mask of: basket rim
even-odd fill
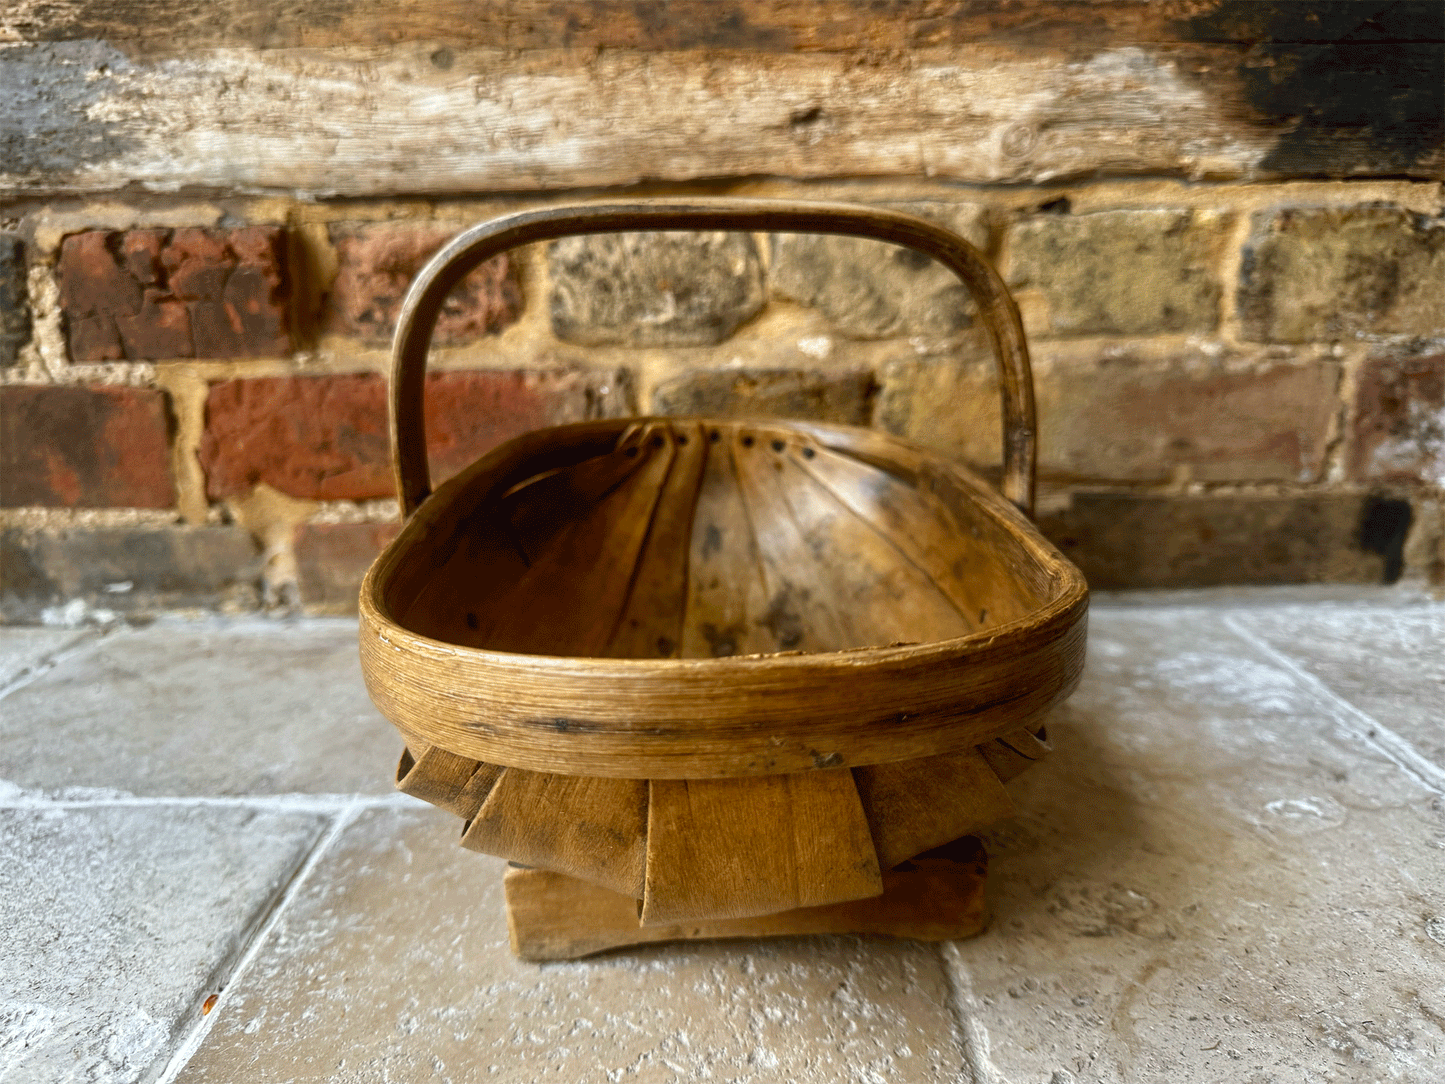
[[[385,593],[410,549],[454,502],[485,499],[474,492],[556,440],[605,441],[634,424],[685,419],[648,416],[573,423],[534,431],[504,443],[437,488],[372,565],[362,583],[360,635],[364,674],[373,699],[398,728],[458,753],[493,762],[573,774],[667,778],[754,774],[889,761],[962,749],[1016,729],[1068,695],[1080,676],[1089,591],[1083,576],[1016,507],[967,469],[904,438],[852,426],[785,419],[690,417],[684,420],[796,430],[826,446],[914,470],[946,473],[1053,577],[1048,602],[1023,617],[958,637],[924,643],[705,658],[619,658],[541,655],[470,647],[433,638],[403,626],[386,603]],[[897,692],[886,712],[877,703],[853,704],[836,688],[854,677],[871,677]],[[1001,698],[1001,684],[1036,657],[1056,662],[1034,688]],[[895,747],[847,733],[871,726],[898,743]],[[774,736],[761,742],[746,733],[761,726]],[[832,708],[842,720],[809,719]],[[705,751],[704,746],[727,741],[739,746]],[[915,713],[909,699],[925,703]]]

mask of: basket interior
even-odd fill
[[[1058,577],[1023,540],[1019,526],[965,486],[922,485],[915,471],[826,444],[783,423],[650,420],[623,431],[612,450],[539,472],[454,519],[452,529],[402,539],[401,563],[411,568],[403,598],[393,591],[387,601],[399,625],[430,638],[468,647],[566,657],[703,658],[787,652],[817,652],[954,639],[1029,615],[1057,594]]]

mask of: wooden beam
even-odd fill
[[[1440,106],[1445,80],[1436,6],[1421,5],[1419,21],[1327,23],[1320,41],[1288,41],[1245,17],[1184,18],[1185,5],[913,5],[895,20],[861,5],[736,3],[703,6],[689,24],[683,3],[654,25],[637,4],[604,17],[591,5],[484,5],[466,29],[461,7],[417,2],[346,20],[323,3],[300,14],[222,4],[231,16],[204,25],[172,3],[25,5],[0,26],[0,95],[9,113],[0,132],[0,192],[102,192],[125,188],[278,191],[349,197],[522,191],[743,177],[931,176],[969,183],[1028,183],[1075,177],[1151,175],[1202,179],[1379,176],[1438,178],[1445,169]],[[1118,9],[1121,29],[1111,34],[1097,9]],[[1389,39],[1413,26],[1418,40]],[[1300,39],[1308,28],[1277,32]]]

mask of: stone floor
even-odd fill
[[[1021,814],[991,835],[993,927],[979,938],[943,947],[842,937],[658,946],[571,964],[526,965],[508,954],[497,862],[459,850],[451,817],[389,792],[399,742],[365,699],[351,625],[343,621],[173,620],[111,632],[0,628],[0,827],[8,860],[0,873],[0,1083],[87,1082],[684,1081],[1077,1084],[1088,1082],[1445,1082],[1445,607],[1398,593],[1251,592],[1096,598],[1085,682],[1049,725],[1055,756],[1014,783]]]

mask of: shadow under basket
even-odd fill
[[[971,935],[983,928],[986,858],[974,835],[1012,811],[1004,783],[1047,752],[1042,720],[1077,684],[1084,658],[1087,590],[1081,575],[1038,534],[1025,514],[1032,487],[1009,500],[946,458],[877,431],[793,421],[692,418],[599,420],[541,430],[506,443],[431,493],[407,420],[420,421],[417,369],[435,318],[428,299],[469,257],[538,236],[515,226],[526,214],[473,231],[442,251],[412,288],[398,334],[393,409],[405,526],[362,585],[360,653],[370,695],[406,739],[396,785],[460,817],[462,846],[511,860],[505,883],[514,951],[530,959],[568,958],[643,941],[857,931],[937,940]],[[685,218],[689,224],[766,222],[776,206],[720,200]],[[871,223],[916,221],[890,212],[832,208],[834,233]],[[624,222],[672,221],[694,205],[630,205]],[[580,209],[553,210],[553,237],[576,231]]]

